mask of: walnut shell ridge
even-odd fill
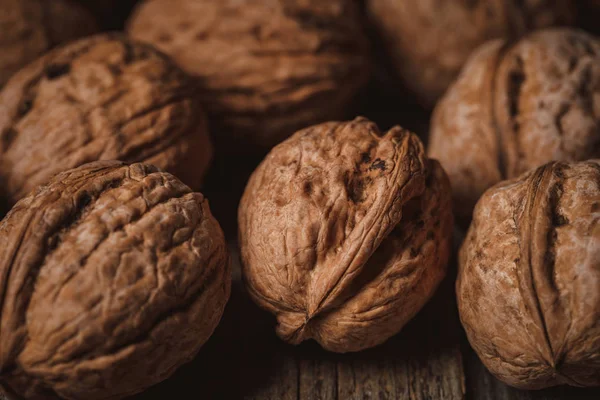
[[[581,386],[600,386],[600,160],[576,163],[552,162],[512,180],[502,182],[487,191],[476,205],[473,221],[460,251],[458,280],[456,286],[460,317],[471,344],[487,368],[502,381],[519,388],[536,389],[562,384]]]
[[[449,176],[453,189],[455,213],[460,222],[468,224],[474,205],[485,190],[502,180],[516,177],[525,172],[553,160],[580,161],[600,156],[600,40],[581,31],[568,29],[554,29],[534,33],[515,43],[498,40],[483,45],[474,53],[460,76],[437,106],[432,117],[429,154],[440,161]]]
[[[13,203],[37,186],[44,183],[54,174],[97,160],[119,160],[127,162],[146,162],[172,173],[194,189],[198,188],[211,160],[212,148],[206,121],[193,81],[165,56],[147,45],[134,42],[120,35],[108,34],[84,39],[55,50],[23,69],[11,79],[0,94],[0,178],[4,190]]]
[[[96,24],[92,16],[82,7],[68,0],[0,0],[0,55],[0,89],[9,78],[20,69],[43,54],[54,46],[74,40],[93,33],[97,30]]]
[[[378,29],[386,46],[397,71],[406,86],[418,96],[424,105],[433,106],[459,74],[462,67],[474,50],[489,40],[499,38],[518,38],[530,31],[547,27],[573,23],[575,12],[575,2],[567,0],[534,0],[518,1],[496,0],[476,1],[458,0],[368,0],[368,7],[374,27]]]
[[[229,259],[223,233],[210,212],[208,203],[200,193],[194,193],[176,178],[150,165],[100,161],[61,173],[17,203],[0,225],[0,338],[0,383],[9,391],[29,399],[65,398],[70,399],[117,399],[137,393],[167,378],[182,364],[192,359],[217,325],[229,296],[231,282]]]
[[[368,48],[359,13],[353,0],[219,0],[146,0],[137,8],[128,24],[128,32],[132,37],[151,43],[171,56],[182,68],[197,77],[203,90],[204,103],[211,118],[211,125],[218,126],[219,138],[229,150],[240,141],[250,149],[270,148],[298,130],[316,123],[343,117],[346,109],[358,91],[368,79],[370,67]]]
[[[357,351],[380,344],[399,331],[420,309],[432,295],[445,274],[451,243],[452,220],[450,188],[446,175],[438,163],[425,157],[422,144],[414,134],[396,126],[383,136],[375,124],[363,118],[352,121],[323,123],[300,131],[273,149],[252,175],[239,206],[239,232],[244,280],[251,296],[257,304],[276,315],[278,323],[277,332],[282,339],[293,344],[312,338],[328,350],[338,352]]]

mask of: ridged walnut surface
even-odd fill
[[[128,29],[132,37],[152,43],[174,58],[184,69],[197,77],[204,92],[205,104],[216,125],[224,128],[218,131],[218,136],[230,134],[254,145],[270,147],[300,129],[318,122],[341,117],[357,91],[367,80],[369,67],[368,54],[358,13],[353,0],[147,0],[139,7],[130,21]],[[224,139],[230,148],[236,144]]]
[[[192,359],[218,323],[230,292],[230,269],[223,233],[210,212],[208,203],[201,194],[193,192],[173,176],[143,164],[128,165],[108,161],[89,164],[57,175],[52,181],[19,202],[0,224],[0,380],[7,389],[30,399],[64,398],[85,400],[121,398],[138,392],[169,377],[180,365]]]
[[[429,299],[444,276],[449,255],[452,226],[451,199],[447,177],[437,162],[425,158],[421,142],[415,135],[397,127],[382,136],[376,125],[361,117],[351,122],[330,122],[302,130],[274,149],[252,175],[239,207],[240,241],[244,278],[250,294],[257,303],[277,316],[277,333],[284,340],[294,344],[313,338],[326,349],[337,352],[357,351],[380,344],[400,330]]]
[[[96,31],[96,25],[94,19],[84,8],[67,0],[0,0],[0,88],[15,73],[21,68],[37,58],[54,46],[91,34]]]
[[[470,55],[477,47],[491,39],[520,37],[528,31],[556,25],[564,25],[573,21],[575,2],[567,0],[488,0],[481,1],[464,0],[367,0],[371,16],[383,39],[386,43],[397,70],[406,85],[416,93],[425,105],[433,105],[457,76]]]
[[[460,77],[437,106],[433,116],[430,137],[430,156],[439,160],[450,177],[455,201],[455,212],[461,221],[469,221],[474,205],[485,190],[501,180],[514,177],[552,160],[577,161],[600,157],[600,40],[578,30],[556,29],[532,34],[516,43],[492,41],[478,49],[465,67]]]
[[[487,368],[501,380],[518,388],[535,389],[561,384],[584,386],[600,385],[600,164],[597,160],[572,164],[553,162],[513,180],[504,182],[487,191],[477,205],[472,224],[461,250],[457,292],[460,316],[470,342]]]
[[[146,45],[132,42],[119,35],[101,35],[76,42],[52,52],[22,70],[11,79],[0,94],[0,183],[13,203],[37,186],[46,182],[52,175],[88,162],[100,160],[119,160],[129,162],[147,162],[174,174],[194,189],[198,188],[211,159],[212,151],[205,118],[191,79],[163,55]]]

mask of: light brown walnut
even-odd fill
[[[330,122],[304,129],[273,149],[251,177],[239,206],[239,233],[244,279],[251,297],[262,307],[276,315],[278,322],[277,333],[285,341],[296,344],[308,339],[315,339],[327,350],[338,352],[357,351],[380,344],[399,331],[416,314],[432,295],[445,274],[451,243],[452,221],[450,188],[446,175],[438,163],[425,157],[423,147],[417,136],[397,126],[383,136],[375,124],[362,117],[350,122]]]
[[[499,38],[518,38],[530,31],[546,27],[569,24],[573,22],[575,11],[575,2],[568,0],[484,0],[480,1],[466,0],[367,0],[369,9],[374,26],[378,29],[386,45],[398,73],[407,87],[417,94],[425,106],[432,106],[454,80],[473,51],[488,40]]]
[[[165,56],[147,45],[133,42],[120,35],[110,34],[83,39],[53,51],[23,69],[11,79],[0,93],[0,180],[4,191],[13,204],[32,189],[45,182],[54,174],[90,162],[100,160],[120,160],[128,162],[147,162],[172,173],[194,189],[198,188],[211,160],[212,148],[204,115],[192,80]]]
[[[101,161],[61,173],[17,203],[0,225],[0,374],[0,383],[8,391],[29,399],[53,399],[57,397],[80,400],[119,399],[139,392],[169,377],[182,364],[191,360],[216,327],[229,297],[231,281],[229,259],[223,234],[202,194],[193,192],[176,178],[149,165]]]
[[[97,28],[93,17],[82,7],[69,0],[0,0],[0,88],[17,71],[55,46],[94,33]]]
[[[568,29],[555,29],[534,33],[515,43],[498,40],[487,43],[474,53],[460,76],[437,106],[432,119],[429,154],[440,161],[449,176],[453,189],[455,213],[461,222],[468,223],[475,203],[487,188],[504,179],[512,178],[552,160],[577,161],[600,157],[600,40],[581,31]]]
[[[147,0],[138,7],[128,25],[129,34],[134,38],[149,42],[166,52],[184,69],[197,77],[203,92],[204,103],[217,129],[216,141],[222,140],[228,148],[244,146],[268,148],[286,138],[297,130],[316,123],[342,117],[357,91],[363,86],[369,76],[369,57],[359,15],[353,0]]]
[[[477,204],[471,226],[460,252],[458,281],[456,287],[460,317],[471,344],[489,370],[501,380],[519,388],[536,389],[562,384],[578,386],[600,386],[600,162],[595,160],[576,163],[552,162],[529,172],[515,179],[503,182],[488,190]]]

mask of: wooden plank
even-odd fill
[[[332,400],[337,399],[337,364],[336,360],[320,357],[322,350],[312,343],[299,346],[295,352],[296,359],[298,360],[299,385],[298,399],[322,400]]]

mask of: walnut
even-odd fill
[[[431,107],[456,77],[472,52],[480,45],[491,39],[520,37],[528,31],[551,26],[568,24],[574,21],[575,2],[567,0],[533,0],[517,1],[495,0],[478,1],[464,0],[426,0],[412,1],[390,0],[368,0],[368,8],[375,27],[380,33],[399,75],[407,87],[417,94],[423,104]]]
[[[218,223],[211,215],[207,201],[173,176],[150,165],[100,161],[61,173],[20,201],[0,224],[0,326],[0,381],[7,390],[27,398],[116,399],[134,394],[169,377],[179,366],[193,358],[218,323],[230,293],[230,269],[225,241]]]
[[[50,1],[36,0],[0,0],[0,55],[0,88],[17,71],[56,45],[94,33],[96,29],[96,25],[92,16],[82,7],[67,0],[54,0]]]
[[[512,180],[502,182],[485,193],[477,205],[469,232],[461,249],[457,293],[460,316],[471,344],[489,370],[506,383],[520,388],[535,389],[561,384],[580,386],[600,385],[600,160],[578,163],[552,162]]]
[[[486,43],[473,55],[460,76],[435,109],[430,134],[430,155],[440,161],[451,178],[455,202],[455,213],[461,221],[468,222],[475,204],[485,190],[501,180],[515,177],[528,170],[552,160],[579,161],[600,156],[600,40],[577,30],[557,29],[535,33],[514,44],[499,40]]]
[[[145,44],[138,44],[118,35],[99,35],[76,42],[51,52],[22,70],[11,79],[0,94],[0,177],[8,197],[13,203],[56,173],[96,160],[120,160],[128,162],[142,161],[153,164],[176,175],[193,188],[197,189],[211,159],[212,149],[204,115],[190,78],[164,56]]]
[[[259,305],[277,316],[277,333],[284,340],[294,344],[313,338],[328,350],[338,352],[356,351],[380,344],[400,330],[420,309],[432,295],[445,273],[451,245],[452,217],[449,181],[438,163],[425,157],[422,145],[417,136],[396,126],[383,136],[375,124],[362,117],[350,122],[330,122],[304,129],[273,149],[251,177],[239,207],[239,232],[244,278],[250,295]]]
[[[369,70],[366,41],[354,0],[242,0],[147,0],[141,4],[130,21],[128,31],[135,38],[152,43],[171,56],[186,70],[197,77],[203,90],[204,103],[221,137],[229,149],[233,143],[241,142],[251,148],[269,148],[297,130],[315,123],[341,117],[357,91],[367,81]]]

